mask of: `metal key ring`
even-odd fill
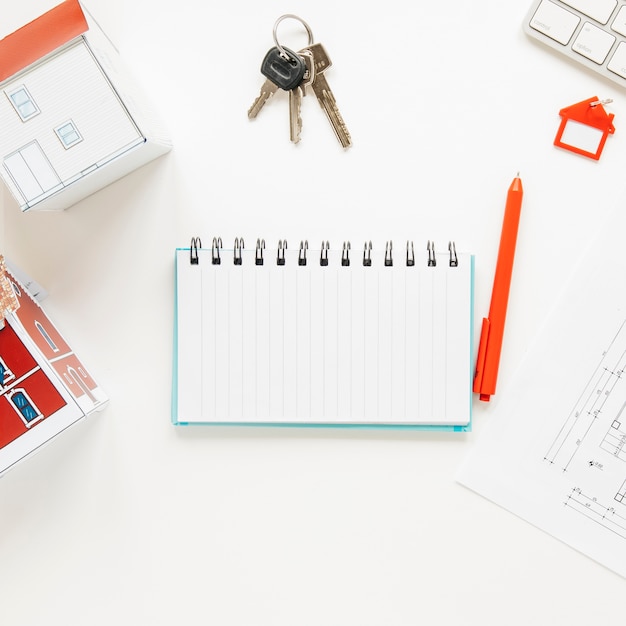
[[[279,25],[281,21],[288,18],[297,20],[304,26],[307,32],[308,36],[308,46],[313,45],[314,39],[312,31],[308,24],[303,20],[299,17],[293,14],[286,14],[279,17],[276,21],[273,28],[273,38],[277,48],[278,48],[280,53],[284,58],[289,59],[289,56],[284,47],[278,42],[277,31]]]

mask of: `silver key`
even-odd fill
[[[254,119],[265,104],[274,94],[279,88],[279,87],[269,79],[266,79],[261,88],[259,95],[254,102],[248,111],[248,119]]]
[[[290,141],[297,144],[300,140],[300,136],[302,127],[301,110],[301,102],[303,95],[303,89],[299,86],[289,91],[289,108],[290,130]]]
[[[290,136],[290,141],[297,144],[300,140],[300,136],[302,128],[301,109],[301,105],[302,97],[306,95],[306,87],[312,83],[315,73],[312,53],[306,51],[299,54],[305,62],[307,68],[302,83],[297,87],[289,91]]]
[[[314,63],[314,70],[315,74],[311,86],[335,133],[343,148],[348,148],[351,144],[351,138],[345,123],[341,115],[337,106],[336,101],[326,80],[324,73],[332,64],[323,46],[319,43],[315,43],[298,52],[302,54],[307,51],[312,52]]]

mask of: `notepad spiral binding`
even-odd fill
[[[213,237],[211,247],[211,264],[216,265],[222,265],[222,258],[223,243],[221,237]],[[234,265],[238,266],[243,264],[244,239],[239,237],[234,240],[232,260]],[[199,264],[199,252],[202,248],[202,242],[200,237],[192,237],[190,245],[190,264],[195,265]],[[265,239],[256,239],[254,262],[257,266],[265,265]],[[306,266],[309,261],[309,245],[307,239],[300,242],[297,262],[299,266]],[[288,247],[287,240],[279,240],[276,249],[276,265],[283,266],[287,263],[285,253]],[[350,241],[344,241],[341,250],[341,266],[351,266],[351,245]],[[405,263],[407,267],[415,267],[415,250],[413,241],[407,240],[406,247]],[[363,248],[362,265],[366,267],[372,267],[372,241],[365,241]],[[329,266],[329,260],[330,242],[322,241],[320,251],[319,266]],[[449,267],[458,267],[459,262],[455,242],[448,242]],[[387,241],[385,245],[384,266],[394,266],[393,241]],[[432,267],[437,265],[434,242],[429,240],[427,244],[427,266]]]

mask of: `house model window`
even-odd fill
[[[35,320],[35,325],[38,330],[44,339],[50,347],[54,352],[58,352],[59,349],[41,323]]]
[[[27,121],[40,113],[39,109],[32,98],[26,87],[22,85],[18,88],[7,94],[12,104],[22,121]]]
[[[24,389],[16,389],[7,396],[9,400],[27,427],[38,421],[43,417],[42,413],[37,409],[31,399],[26,393]]]
[[[82,137],[78,131],[74,123],[70,120],[55,129],[57,135],[66,149],[71,147],[82,141]]]
[[[7,366],[3,359],[0,356],[0,388],[5,387],[7,384],[15,379],[15,376],[11,370]]]

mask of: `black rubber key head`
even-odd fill
[[[268,51],[262,63],[261,69],[261,73],[280,88],[284,90],[289,91],[299,86],[303,80],[306,70],[305,60],[296,53],[288,49],[283,47],[281,51],[277,46]]]

